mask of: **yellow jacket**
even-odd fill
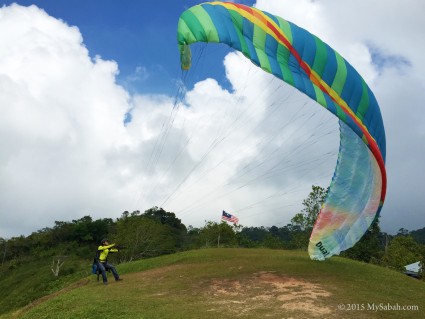
[[[102,245],[98,247],[98,251],[100,251],[99,257],[99,261],[102,262],[106,262],[109,252],[115,253],[113,252],[118,252],[118,249],[114,248],[111,248],[116,245],[114,244],[109,244],[111,245],[104,246]]]

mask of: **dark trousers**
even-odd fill
[[[111,264],[107,262],[99,262],[98,265],[99,269],[101,272],[103,280],[103,282],[107,282],[107,278],[106,273],[107,270],[111,270],[112,273],[116,281],[117,280],[119,279],[119,276],[114,266]]]

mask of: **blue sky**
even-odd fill
[[[175,79],[180,77],[179,55],[176,42],[176,29],[179,16],[185,9],[204,1],[176,1],[170,0],[162,1],[160,6],[156,1],[127,1],[123,2],[111,0],[101,1],[88,1],[84,0],[68,1],[47,0],[43,1],[21,1],[0,1],[1,4],[17,3],[26,6],[34,4],[45,10],[48,14],[61,19],[71,26],[77,26],[84,37],[84,43],[87,47],[92,57],[98,55],[107,60],[114,60],[119,64],[120,73],[117,78],[118,82],[134,92],[147,93],[170,93],[175,91]],[[212,58],[210,65],[219,65],[225,54],[230,51],[223,46],[215,48],[215,54]],[[222,81],[226,81],[223,68],[211,67],[205,72],[209,75]],[[238,1],[251,6],[255,1]],[[206,75],[198,74],[198,79]]]
[[[313,184],[327,187],[332,177],[339,143],[335,118],[303,96],[267,75],[240,56],[219,45],[210,45],[201,55],[200,64],[190,70],[181,107],[174,108],[177,84],[182,80],[176,37],[177,19],[184,9],[201,2],[166,0],[159,5],[152,1],[75,1],[0,1],[0,143],[0,238],[26,234],[53,224],[55,220],[73,220],[89,214],[94,218],[119,217],[124,210],[145,210],[156,205],[173,212],[187,225],[202,226],[206,220],[218,221],[222,210],[235,214],[244,226],[284,226],[299,211]],[[332,46],[357,69],[374,92],[380,106],[386,131],[388,187],[386,202],[381,212],[381,228],[392,233],[403,227],[410,230],[424,227],[425,201],[423,190],[425,151],[425,113],[422,106],[425,96],[425,21],[422,17],[425,7],[423,0],[336,1],[290,0],[257,0],[254,6],[280,16],[310,31]],[[130,111],[133,120],[124,126],[123,120]],[[317,129],[316,139],[308,139],[312,130]],[[235,1],[251,5],[255,1]]]

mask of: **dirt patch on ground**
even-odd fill
[[[260,272],[238,279],[194,279],[188,269],[197,265],[183,264],[185,265],[172,265],[126,275],[123,284],[131,289],[143,289],[147,286],[153,285],[155,289],[146,293],[148,297],[161,298],[174,298],[177,293],[174,289],[170,289],[168,282],[180,281],[178,294],[202,296],[202,304],[206,306],[205,310],[216,315],[218,319],[223,312],[235,317],[264,318],[328,318],[338,318],[337,314],[330,304],[331,293],[318,284],[301,279],[281,275],[276,272]]]
[[[209,289],[206,293],[210,300],[211,308],[207,311],[223,311],[223,306],[228,311],[233,313],[237,316],[243,316],[254,311],[260,313],[263,317],[276,318],[296,318],[300,317],[307,318],[328,318],[332,317],[333,309],[326,305],[326,299],[332,295],[319,285],[299,279],[282,276],[278,275],[273,272],[262,272],[254,274],[251,278],[241,280],[216,280],[212,282]]]

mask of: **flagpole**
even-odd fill
[[[221,218],[218,225],[219,232],[218,235],[217,248],[220,248],[220,239],[221,225]]]

